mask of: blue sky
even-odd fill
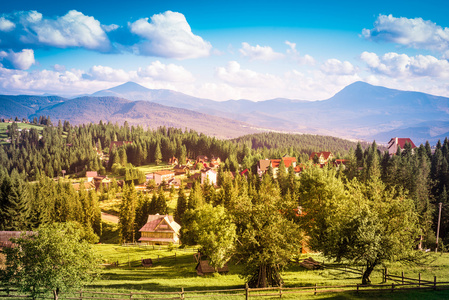
[[[218,100],[237,99],[264,100],[280,97],[293,99],[314,100],[327,99],[350,83],[361,80],[372,84],[405,90],[413,90],[449,97],[449,5],[442,1],[377,1],[369,4],[362,1],[158,1],[139,0],[119,1],[16,1],[3,2],[0,11],[0,94],[56,94],[68,96],[93,92],[118,85],[127,81],[137,82],[149,88],[168,88],[194,96]]]

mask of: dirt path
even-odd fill
[[[106,221],[112,222],[113,223],[118,224],[119,220],[120,219],[116,216],[102,212],[101,213],[101,218]]]

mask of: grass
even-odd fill
[[[11,125],[13,123],[6,123],[0,122],[0,140],[3,140],[8,138],[7,129],[7,127]],[[15,123],[17,124],[19,129],[23,129],[26,128],[28,129],[35,128],[38,130],[39,134],[41,134],[43,130],[43,126],[41,126],[25,123]],[[1,143],[5,144],[5,142],[3,142]]]
[[[163,164],[161,164],[157,165],[153,164],[138,166],[137,169],[145,173],[145,174],[157,172],[158,171],[170,169],[171,171],[173,168],[173,166],[165,163]]]
[[[119,266],[114,268],[104,268],[102,279],[92,284],[88,289],[99,289],[111,291],[142,292],[156,291],[161,292],[179,292],[183,287],[186,291],[203,290],[229,289],[242,288],[246,281],[238,276],[242,264],[229,264],[230,273],[223,275],[209,275],[204,277],[196,275],[195,267],[196,263],[192,255],[197,251],[195,247],[183,249],[176,248],[171,251],[166,247],[153,246],[141,247],[124,247],[117,245],[104,244],[95,246],[96,252],[100,254],[104,263],[119,262]],[[319,270],[313,271],[304,269],[297,264],[292,264],[282,275],[286,287],[325,285],[335,286],[361,283],[361,278],[357,275],[336,270]],[[302,299],[405,299],[420,299],[424,298],[443,299],[448,299],[449,291],[402,291],[393,293],[374,293],[368,292],[357,295],[351,292],[341,293],[319,293],[315,295],[311,293],[300,294]],[[433,280],[433,276],[437,275],[438,281],[445,281],[449,272],[449,254],[431,254],[432,262],[424,266],[403,266],[399,264],[391,264],[388,269],[390,274],[400,275],[403,270],[407,277],[418,278],[418,273],[422,272],[422,280]],[[150,268],[143,268],[140,263],[141,258],[152,258],[154,265]],[[381,270],[374,272],[372,279],[374,284],[379,284],[381,280]],[[243,299],[243,295],[231,296],[219,299]],[[317,261],[323,261],[322,257],[318,255],[312,255]],[[298,294],[294,295],[287,295],[287,299],[297,298]],[[176,252],[176,260],[173,258]]]

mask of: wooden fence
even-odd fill
[[[336,293],[340,292],[355,293],[371,293],[394,292],[416,290],[442,290],[449,289],[449,282],[438,282],[435,276],[433,281],[423,280],[420,275],[416,278],[405,277],[403,272],[401,276],[395,275],[389,275],[385,270],[384,277],[385,280],[395,280],[390,284],[386,283],[382,284],[363,285],[359,284],[353,285],[325,286],[285,287],[261,288],[249,288],[247,285],[243,288],[216,290],[186,290],[182,287],[179,291],[165,292],[139,292],[117,293],[98,291],[83,290],[69,293],[61,293],[59,297],[62,300],[126,300],[163,299],[186,299],[203,298],[214,299],[222,297],[227,297],[227,299],[243,299],[267,297],[277,297],[290,296],[307,293]],[[31,296],[18,293],[17,290],[11,289],[0,288],[0,299],[5,298],[20,298],[24,299],[31,298]],[[43,294],[37,299],[52,299],[53,297],[49,294]]]

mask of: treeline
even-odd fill
[[[301,160],[307,160],[311,151],[333,151],[345,156],[350,148],[355,148],[355,143],[331,137],[323,137],[307,135],[265,134],[253,135],[231,141],[221,140],[192,131],[162,127],[156,130],[145,130],[141,127],[129,126],[126,121],[122,127],[117,124],[107,123],[92,124],[73,126],[67,121],[59,121],[57,126],[44,126],[41,133],[35,128],[19,131],[17,126],[11,125],[9,134],[11,138],[11,144],[0,146],[0,162],[10,175],[14,169],[25,178],[30,181],[39,179],[41,174],[51,177],[62,176],[62,169],[68,175],[87,170],[98,171],[102,173],[112,169],[115,163],[117,169],[130,163],[134,166],[163,162],[174,156],[178,158],[181,164],[185,162],[187,158],[195,158],[199,155],[205,155],[209,157],[219,157],[225,164],[225,169],[235,172],[239,169],[254,168],[258,160],[266,158],[278,158],[286,155],[296,157]],[[95,150],[103,151],[109,154],[109,164],[104,164]],[[113,141],[132,141],[123,147],[110,147]],[[40,124],[51,124],[49,118],[42,117],[33,121]]]
[[[64,222],[73,221],[78,223],[84,234],[83,238],[91,242],[97,242],[102,231],[101,218],[101,213],[98,202],[98,194],[94,190],[88,191],[81,185],[79,191],[75,190],[73,186],[70,182],[59,182],[42,175],[36,183],[27,183],[15,169],[10,176],[4,171],[0,171],[0,230],[13,231],[19,231],[34,230],[42,224],[49,224],[57,222]],[[118,190],[117,184],[113,184],[110,190]]]

